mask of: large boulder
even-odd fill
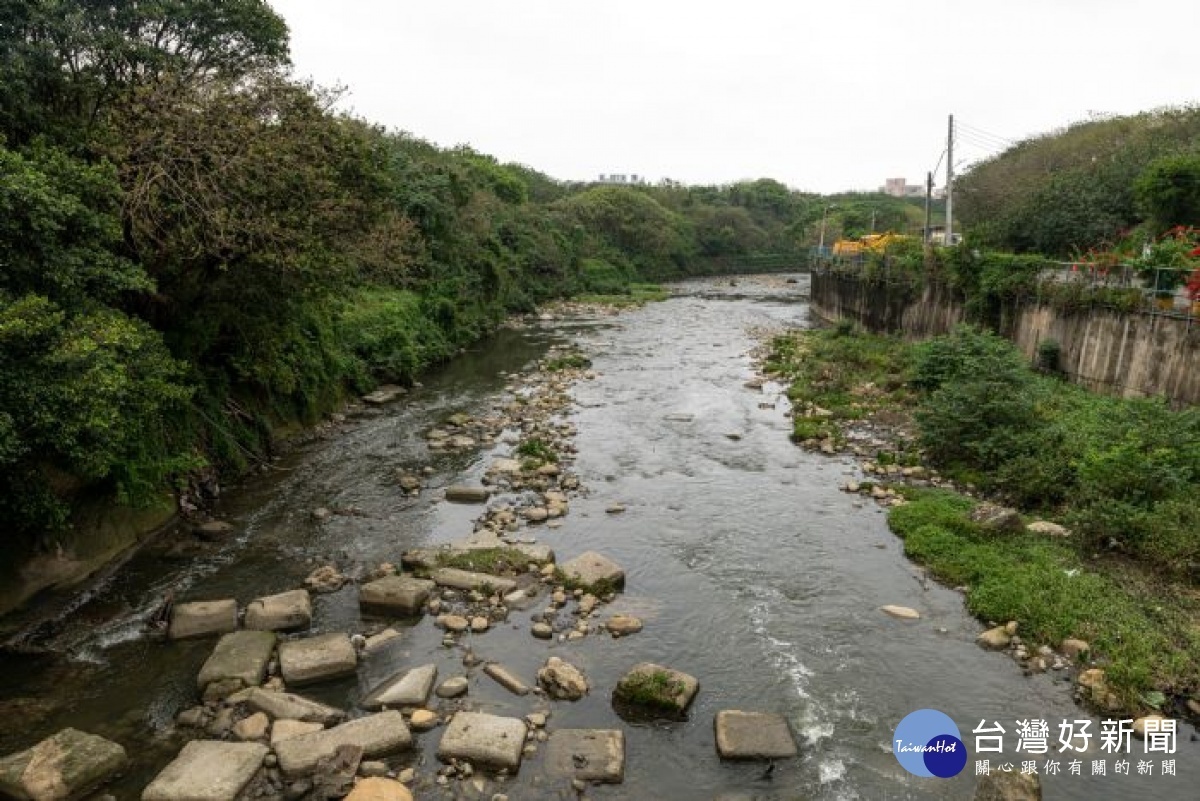
[[[364,612],[390,616],[419,616],[435,587],[434,582],[409,576],[388,576],[363,585],[360,589],[359,603]]]
[[[682,717],[699,690],[698,680],[686,673],[652,663],[640,663],[632,668],[618,683],[612,695],[619,709],[624,708],[637,714],[664,715],[670,717]]]
[[[486,503],[490,497],[490,490],[486,487],[481,487],[458,485],[447,487],[445,493],[445,497],[447,501],[459,503]]]
[[[188,743],[174,761],[164,768],[142,794],[142,801],[234,801],[258,772],[268,751],[267,746],[257,743],[234,743],[196,740]]]
[[[300,589],[259,598],[246,605],[245,627],[252,630],[285,631],[308,628],[311,623],[312,615],[311,599],[307,590]]]
[[[766,760],[793,757],[797,755],[797,748],[786,720],[778,714],[732,710],[722,710],[713,718],[717,751],[722,758],[734,760]]]
[[[982,502],[973,509],[969,518],[985,530],[997,533],[1021,533],[1024,529],[1024,524],[1018,512],[1014,509],[1005,507],[989,502]]]
[[[279,650],[280,670],[286,685],[302,685],[352,675],[357,668],[357,654],[348,636],[343,633],[332,633],[314,637],[281,643]]]
[[[561,565],[561,570],[569,582],[582,589],[599,594],[603,592],[621,589],[624,585],[625,575],[623,568],[604,555],[588,551]]]
[[[614,730],[555,729],[550,735],[545,754],[545,764],[549,775],[585,782],[604,783],[621,783],[624,777],[625,745],[623,731]]]
[[[403,396],[407,391],[404,387],[390,384],[384,384],[362,397],[363,402],[375,406],[385,405],[393,402]]]
[[[433,663],[413,669],[403,671],[391,677],[375,688],[364,698],[360,705],[365,709],[416,707],[423,705],[431,692],[437,676],[437,667]]]
[[[200,670],[197,685],[202,691],[212,683],[231,683],[246,687],[261,685],[265,677],[266,669],[276,645],[276,635],[271,632],[249,631],[238,631],[223,635]]]
[[[190,602],[177,604],[172,608],[168,636],[174,640],[196,638],[229,633],[237,630],[237,602],[231,598],[222,600]]]
[[[0,796],[30,801],[61,801],[80,798],[112,777],[128,763],[125,749],[120,745],[98,736],[70,728],[66,728],[26,750],[0,758]],[[10,721],[10,725],[19,725],[18,721]]]
[[[257,686],[232,695],[227,699],[230,704],[244,704],[253,710],[265,713],[274,720],[295,720],[329,725],[340,721],[346,716],[341,710],[291,693],[271,691]]]
[[[341,746],[361,747],[363,757],[370,758],[386,756],[412,747],[413,739],[400,711],[390,710],[347,722],[330,729],[289,738],[274,745],[279,766],[285,776],[294,777],[311,774],[322,760],[332,760]]]
[[[435,571],[431,576],[434,582],[438,585],[466,591],[493,592],[498,592],[503,595],[512,592],[517,586],[516,582],[511,579],[499,577],[484,573],[473,572],[454,568],[442,568]]]
[[[537,677],[539,684],[552,699],[577,701],[588,693],[589,686],[583,674],[574,666],[557,657],[550,657],[546,663],[538,672]]]
[[[472,764],[515,772],[520,766],[527,730],[525,722],[519,719],[500,717],[482,713],[457,712],[443,734],[437,750],[437,757],[444,762],[453,759],[466,760]]]

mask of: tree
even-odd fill
[[[0,130],[12,145],[21,145],[40,135],[82,146],[96,124],[117,99],[139,87],[170,79],[179,84],[193,86],[218,78],[235,79],[263,69],[273,69],[288,63],[287,28],[281,17],[262,0],[0,0]]]
[[[1165,157],[1152,162],[1138,178],[1133,187],[1138,205],[1160,232],[1175,226],[1200,226],[1200,155],[1190,154]]]

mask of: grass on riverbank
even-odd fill
[[[878,428],[894,425],[900,433],[894,451],[869,456],[905,462],[917,457],[953,479],[1013,505],[1066,523],[1075,533],[1065,541],[1030,535],[988,536],[968,519],[975,500],[945,491],[909,490],[910,504],[894,509],[890,520],[910,556],[948,584],[966,586],[969,611],[986,621],[1019,621],[1022,635],[1032,644],[1057,645],[1067,636],[1087,639],[1108,677],[1108,686],[1125,709],[1155,708],[1163,695],[1195,694],[1200,688],[1200,596],[1194,583],[1200,572],[1200,412],[1171,410],[1158,400],[1127,400],[1097,395],[1032,370],[1023,356],[998,337],[968,329],[915,346],[894,338],[855,333],[846,325],[831,330],[799,332],[775,339],[766,369],[791,383],[789,394],[796,405],[794,439],[810,445],[842,442],[842,432],[869,416]]]
[[[578,295],[573,299],[581,303],[618,307],[633,307],[645,305],[646,303],[662,301],[668,298],[670,293],[657,284],[637,283],[628,284],[628,291],[623,293],[592,293]]]
[[[823,440],[841,441],[841,424],[862,419],[879,412],[904,408],[911,404],[913,394],[907,386],[909,355],[906,346],[898,340],[857,335],[849,327],[841,326],[825,331],[792,332],[775,338],[765,366],[767,372],[790,384],[788,396],[794,407],[792,438],[796,441]]]
[[[974,500],[943,490],[907,490],[910,503],[891,509],[889,523],[896,534],[904,539],[905,553],[946,584],[966,587],[967,609],[980,619],[1001,624],[1012,619],[1019,622],[1021,637],[1033,644],[1057,645],[1070,636],[1086,640],[1104,663],[1107,685],[1125,709],[1160,708],[1162,695],[1186,694],[1200,688],[1200,605],[1196,598],[1127,565],[1124,571],[1081,558],[1074,545],[1037,535],[990,535],[969,519]]]

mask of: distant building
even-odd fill
[[[636,174],[600,174],[598,177],[598,183],[605,184],[634,185],[642,185],[646,183],[645,177]]]
[[[881,190],[883,193],[893,197],[902,198],[919,198],[924,196],[926,188],[922,185],[908,185],[905,178],[890,178],[885,180],[885,185]]]

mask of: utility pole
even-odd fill
[[[932,172],[927,172],[927,176],[925,200],[925,219],[923,237],[923,242],[926,246],[930,243],[931,231],[931,203],[933,184],[933,176]]]
[[[947,149],[946,182],[946,209],[945,246],[953,245],[953,201],[952,192],[953,170],[954,116],[949,114]]]
[[[833,207],[831,203],[825,207],[823,211],[820,227],[818,250],[818,257],[823,259],[825,254],[824,250],[824,246],[826,227],[826,222],[828,211]]]

